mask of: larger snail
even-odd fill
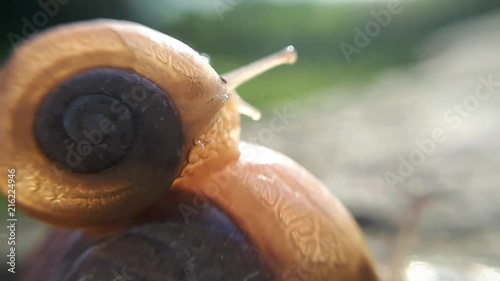
[[[2,139],[0,165],[0,181],[7,182],[6,169],[16,169],[17,206],[35,218],[63,228],[56,230],[34,258],[22,280],[198,280],[242,280],[365,281],[378,280],[362,236],[352,217],[322,183],[294,161],[272,150],[240,141],[240,112],[258,118],[258,112],[242,100],[235,91],[240,84],[277,65],[296,62],[293,47],[221,76],[211,67],[207,59],[180,41],[141,25],[124,21],[96,20],[57,27],[34,37],[16,49],[0,73],[0,135]],[[7,194],[8,186],[1,185],[3,193]]]

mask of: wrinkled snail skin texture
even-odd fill
[[[218,124],[223,134],[215,130],[212,142],[203,144],[205,154],[210,156],[200,162],[198,168],[176,180],[171,190],[196,193],[190,206],[197,208],[206,199],[225,212],[242,230],[259,250],[266,263],[276,273],[275,280],[346,280],[378,280],[364,242],[361,232],[351,216],[338,200],[312,174],[284,155],[260,146],[239,142],[239,134],[233,134],[235,139],[227,140],[225,137],[231,125]],[[221,123],[237,124],[239,129],[239,113],[231,99],[222,112]],[[218,164],[218,155],[233,145],[237,145],[238,159],[228,162],[224,165]],[[214,164],[217,169],[208,169]]]
[[[182,42],[138,24],[120,21],[98,20],[62,26],[43,33],[17,49],[0,74],[0,103],[7,108],[0,112],[0,135],[4,141],[0,169],[16,168],[17,203],[20,208],[43,221],[71,229],[55,230],[32,260],[32,266],[22,280],[111,280],[116,272],[138,276],[142,280],[199,280],[378,281],[377,277],[360,230],[349,213],[318,179],[290,158],[269,149],[240,141],[240,113],[237,92],[227,89],[226,84],[205,59]],[[61,172],[45,154],[34,136],[37,110],[57,87],[75,75],[96,69],[115,69],[135,74],[157,86],[167,97],[180,123],[182,132],[178,166],[166,165],[166,171],[159,170],[153,165],[125,156],[117,165],[96,173],[85,167],[78,171],[84,173]],[[109,98],[98,96],[91,99],[103,104],[110,103]],[[67,120],[73,120],[80,112],[72,109]],[[6,181],[5,174],[0,174],[0,180]],[[76,105],[88,101],[78,99]]]

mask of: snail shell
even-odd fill
[[[314,176],[286,156],[262,147],[240,142],[240,112],[252,112],[234,90],[241,82],[278,63],[274,57],[251,66],[252,71],[244,69],[220,77],[203,57],[182,42],[138,24],[119,21],[99,20],[58,27],[33,38],[16,50],[2,72],[0,87],[0,102],[7,107],[0,114],[0,129],[4,143],[0,165],[2,169],[17,168],[18,205],[28,213],[46,222],[78,230],[56,232],[57,246],[49,240],[40,254],[55,257],[32,268],[25,280],[80,280],[96,273],[90,280],[107,280],[114,264],[119,264],[145,280],[324,280],[366,281],[378,280],[359,229],[350,215],[335,197]],[[75,155],[68,161],[68,148],[79,146],[80,162]],[[287,49],[284,61],[293,62],[292,49]],[[233,269],[227,268],[223,258],[236,261]],[[200,261],[195,267],[188,267],[191,259]],[[198,253],[193,249],[200,245],[206,246]]]
[[[0,116],[4,143],[0,165],[3,169],[18,168],[17,178],[20,188],[17,197],[18,206],[30,214],[50,223],[70,227],[91,227],[120,221],[147,207],[168,189],[181,170],[194,140],[214,122],[228,95],[219,76],[200,55],[181,42],[140,25],[124,22],[101,20],[59,27],[39,35],[17,49],[4,69],[1,88],[1,103],[7,106]],[[85,108],[87,112],[82,112],[77,109]]]

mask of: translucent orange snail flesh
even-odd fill
[[[277,65],[295,62],[296,55],[292,47],[222,76],[211,67],[207,59],[180,41],[136,23],[107,20],[97,20],[60,26],[38,35],[17,48],[3,68],[0,78],[0,135],[2,139],[0,167],[4,170],[16,168],[17,206],[32,216],[64,229],[55,230],[33,260],[23,280],[138,280],[317,280],[362,281],[378,280],[361,234],[352,217],[322,183],[298,164],[283,155],[269,149],[240,141],[240,113],[259,119],[259,112],[239,98],[234,88],[255,76]],[[7,182],[6,173],[1,172],[1,182]],[[4,194],[8,188],[1,185]]]

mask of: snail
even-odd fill
[[[25,42],[15,50],[0,72],[0,135],[2,139],[0,166],[2,170],[16,169],[16,206],[31,216],[57,227],[33,258],[22,280],[241,280],[366,281],[379,280],[359,228],[349,213],[318,179],[300,165],[284,155],[267,148],[240,141],[240,113],[258,120],[259,112],[240,97],[235,90],[239,85],[276,66],[295,63],[296,53],[293,46],[224,75],[219,75],[210,65],[208,59],[180,41],[137,23],[111,20],[94,20],[63,25],[50,29]],[[7,183],[6,172],[1,172],[0,180]],[[4,195],[8,188],[1,184]]]

